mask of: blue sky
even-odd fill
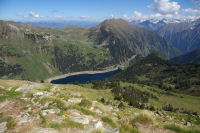
[[[0,0],[0,19],[4,20],[25,21],[33,21],[50,20],[48,21],[57,20],[74,20],[97,21],[102,21],[102,20],[114,17],[115,18],[123,18],[129,20],[138,19],[161,18],[168,18],[172,19],[177,18],[197,18],[200,14],[200,10],[198,5],[200,0]]]

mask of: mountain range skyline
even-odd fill
[[[86,0],[82,1],[80,0],[72,1],[68,1],[60,0],[59,2],[51,0],[49,1],[45,0],[41,1],[37,0],[33,1],[32,0],[28,1],[22,0],[17,1],[11,0],[0,0],[0,19],[3,20],[20,21],[24,22],[29,21],[33,22],[42,21],[91,21],[98,22],[102,21],[106,19],[115,18],[120,18],[124,19],[128,21],[137,20],[141,20],[156,19],[160,20],[161,19],[167,19],[174,20],[172,19],[189,20],[194,20],[199,18],[200,12],[200,4],[199,0],[154,0],[144,1],[146,0],[138,1],[134,1],[128,0],[125,2],[121,0],[108,0],[110,1],[104,0],[98,1]]]

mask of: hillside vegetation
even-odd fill
[[[171,59],[173,61],[177,63],[183,64],[192,63],[200,63],[200,49],[196,49],[198,50],[195,50],[191,52],[185,54]]]
[[[176,64],[170,61],[166,60],[163,59],[161,54],[156,52],[154,52],[143,59],[137,62],[123,71],[115,75],[110,79],[114,80],[118,80],[132,83],[136,83],[159,87],[160,89],[177,92],[188,94],[196,96],[200,96],[200,78],[199,80],[200,74],[200,65],[198,64],[183,64],[185,65]]]
[[[123,20],[113,19],[111,20],[107,20],[95,27],[87,29],[75,26],[73,26],[63,29],[41,28],[30,25],[25,25],[7,21],[0,21],[0,71],[0,77],[6,79],[23,79],[35,81],[43,80],[53,76],[73,72],[88,70],[99,70],[110,66],[122,64],[132,58],[139,54],[145,56],[155,50],[160,51],[167,58],[174,57],[180,53],[173,46],[157,35],[144,29],[135,27]]]

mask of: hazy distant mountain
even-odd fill
[[[157,33],[162,36],[167,40],[173,44],[173,45],[184,53],[192,51],[196,49],[200,48],[200,19],[193,22],[186,22],[178,23],[168,24],[163,26],[155,31]]]
[[[167,20],[158,20],[160,21],[154,20],[148,20],[141,22],[137,22],[133,21],[132,24],[137,25],[141,27],[143,27],[160,35],[165,38],[165,39],[171,43],[178,49],[182,52],[185,53],[190,52],[196,49],[200,48],[200,19],[193,21],[185,21],[175,20],[171,21]]]
[[[135,20],[131,21],[132,24],[137,26],[145,28],[151,31],[153,31],[157,30],[163,26],[171,23],[181,23],[181,20],[175,19],[171,20],[163,19],[162,20],[150,19],[151,20],[139,21],[140,20],[136,21]]]
[[[87,28],[94,26],[99,24],[99,22],[85,21],[40,21],[38,22],[18,22],[16,23],[23,24],[31,24],[35,26],[42,27],[58,28],[59,29],[65,28],[71,26],[79,26]]]
[[[189,53],[187,53],[185,54],[171,59],[172,61],[183,64],[190,63],[200,63],[200,49],[198,49],[193,51]]]

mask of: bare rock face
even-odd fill
[[[7,122],[4,122],[0,123],[0,133],[4,133],[7,129],[7,125],[6,127]]]
[[[39,129],[39,131],[34,132],[36,133],[58,133],[60,132],[52,128],[41,128],[43,129]]]
[[[69,101],[67,102],[73,103],[71,104],[76,104],[81,102],[82,100],[82,98],[71,98],[67,100]]]
[[[100,121],[98,121],[98,122],[90,126],[86,129],[85,128],[85,132],[89,132],[100,131],[101,132],[102,131],[104,133],[119,133],[119,128],[106,128],[104,127],[102,122]]]
[[[18,124],[19,125],[20,125],[29,121],[30,121],[30,115],[27,113],[21,115],[21,119]]]
[[[78,116],[70,118],[75,122],[80,123],[85,125],[90,123],[88,122],[90,122],[88,117],[86,116]]]

